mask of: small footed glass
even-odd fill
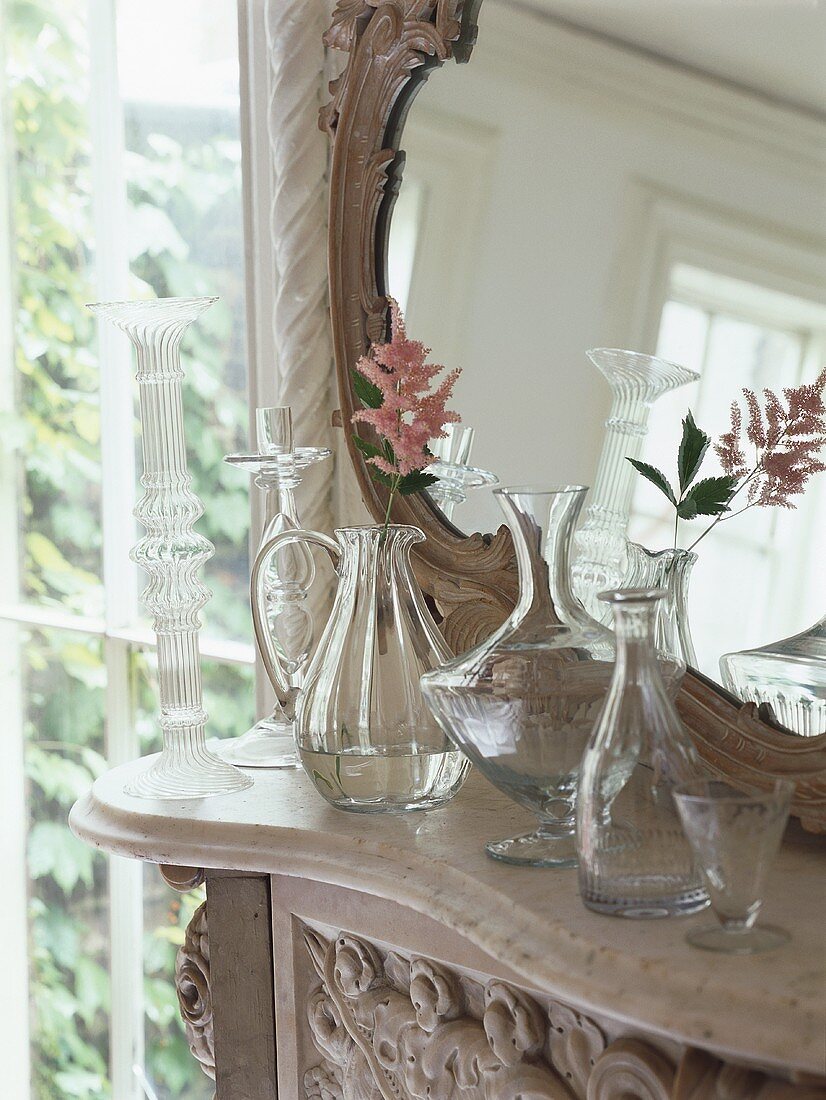
[[[728,954],[749,955],[773,949],[790,941],[789,933],[777,927],[756,924],[770,867],[777,853],[788,818],[795,784],[778,778],[769,792],[753,787],[735,788],[723,780],[694,780],[675,787],[674,796],[679,816],[720,925],[690,931],[685,938],[694,947]]]

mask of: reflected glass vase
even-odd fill
[[[654,640],[663,675],[670,693],[676,693],[687,667],[697,668],[697,660],[690,628],[688,601],[690,578],[698,557],[693,551],[670,547],[658,552],[652,552],[638,544],[629,542],[627,546],[627,567],[623,585],[628,588],[659,588],[664,590],[664,597],[657,603]]]
[[[797,734],[806,737],[826,734],[826,616],[809,629],[791,637],[759,648],[725,655],[719,661],[724,686],[744,701],[770,705],[778,721]]]
[[[622,585],[626,567],[626,538],[634,487],[634,470],[626,458],[639,458],[652,405],[665,394],[699,378],[697,373],[682,366],[656,357],[618,349],[599,348],[585,353],[603,375],[611,388],[613,399],[609,416],[605,423],[605,435],[594,486],[584,522],[575,539],[577,549],[573,569],[573,584],[575,593],[592,616],[601,621],[606,622],[609,608],[597,598],[601,591]]]
[[[337,529],[335,540],[321,533],[296,530],[279,533],[262,548],[253,567],[253,618],[268,673],[285,715],[294,720],[297,746],[303,767],[321,795],[339,809],[357,812],[397,812],[437,808],[449,801],[464,782],[470,763],[447,739],[425,705],[419,685],[422,674],[450,659],[450,654],[428,610],[411,568],[410,549],[425,538],[416,526],[389,525]],[[297,544],[321,546],[329,553],[339,579],[330,616],[300,689],[291,684],[281,656],[266,627],[266,606],[259,579],[268,556]]]
[[[208,716],[203,707],[199,649],[200,611],[211,595],[198,578],[200,571],[213,552],[212,544],[193,529],[204,508],[193,491],[187,465],[182,404],[180,346],[185,331],[216,298],[172,298],[156,300],[98,304],[90,307],[94,313],[124,331],[135,347],[140,404],[143,468],[141,483],[145,491],[134,512],[147,531],[131,553],[132,560],[147,573],[148,583],[141,596],[152,617],[156,635],[163,749],[157,758],[125,788],[127,793],[138,797],[172,799],[192,798],[243,790],[253,784],[251,779],[206,748],[205,727]]]
[[[626,589],[602,594],[613,607],[617,650],[612,683],[582,760],[577,811],[580,893],[586,907],[605,914],[641,919],[692,913],[709,904],[688,843],[684,836],[673,795],[675,786],[702,777],[701,767],[692,743],[665,688],[653,643],[658,605],[664,591],[656,589]]]
[[[575,486],[560,489],[510,488],[494,490],[515,540],[521,592],[513,614],[488,640],[422,679],[422,690],[442,728],[494,785],[534,813],[540,822],[534,831],[485,844],[488,855],[509,863],[537,866],[573,866],[575,862],[575,805],[580,759],[610,682],[613,654],[612,633],[589,617],[570,590],[569,553],[575,523],[588,489]]]

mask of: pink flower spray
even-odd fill
[[[369,353],[358,360],[354,370],[354,388],[364,407],[352,415],[352,422],[371,425],[379,438],[375,445],[354,433],[353,439],[365,458],[373,478],[390,489],[384,521],[386,533],[395,494],[406,495],[421,491],[438,480],[423,470],[434,459],[427,446],[430,440],[445,437],[444,425],[460,422],[460,416],[446,407],[460,373],[459,369],[450,370],[434,389],[430,388],[444,367],[426,362],[431,350],[420,342],[408,339],[402,313],[397,302],[390,297],[391,337],[389,343],[372,345]]]

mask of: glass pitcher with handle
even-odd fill
[[[337,808],[357,812],[396,812],[440,807],[456,793],[467,775],[470,763],[445,736],[425,704],[418,684],[422,674],[448,661],[452,657],[429,612],[412,570],[409,550],[426,536],[412,525],[346,527],[335,531],[335,539],[319,532],[299,530],[285,531],[270,539],[259,551],[252,570],[253,622],[264,664],[284,713],[293,719],[300,760],[319,793]],[[267,628],[264,578],[270,557],[297,541],[319,546],[328,552],[339,580],[330,616],[300,690],[290,686],[279,644]]]

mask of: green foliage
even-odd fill
[[[16,408],[0,420],[0,445],[17,453],[21,528],[21,599],[87,616],[103,616],[100,379],[93,319],[84,304],[97,298],[89,113],[87,0],[7,0],[4,24],[5,86],[15,160],[13,186]],[[207,610],[206,627],[220,637],[250,638],[246,592],[249,484],[222,461],[224,453],[242,448],[247,436],[241,269],[240,154],[235,121],[164,109],[157,115],[127,107],[128,245],[135,296],[219,293],[223,299],[201,318],[185,348],[185,420],[193,485],[207,506],[199,527],[217,546],[207,580],[215,595]],[[71,836],[65,822],[72,803],[105,767],[105,668],[100,640],[77,633],[37,630],[21,635],[29,841],[33,1100],[105,1100],[110,1097],[107,860]],[[154,876],[147,880],[145,917],[147,1073],[162,1099],[195,1100],[212,1092],[188,1051],[171,984],[175,954],[199,896],[177,897]],[[215,663],[204,667],[205,698],[214,734],[236,734],[251,722],[252,669]],[[148,655],[133,655],[133,703],[148,752],[157,746],[156,697],[148,697]]]
[[[725,475],[707,478],[695,483],[694,480],[699,472],[711,441],[710,437],[696,425],[690,409],[683,421],[683,430],[678,452],[677,465],[680,494],[676,494],[664,473],[648,463],[628,458],[629,463],[664,495],[675,509],[675,541],[677,524],[680,519],[690,520],[700,516],[720,516],[729,510],[729,503],[739,480],[731,475]]]

